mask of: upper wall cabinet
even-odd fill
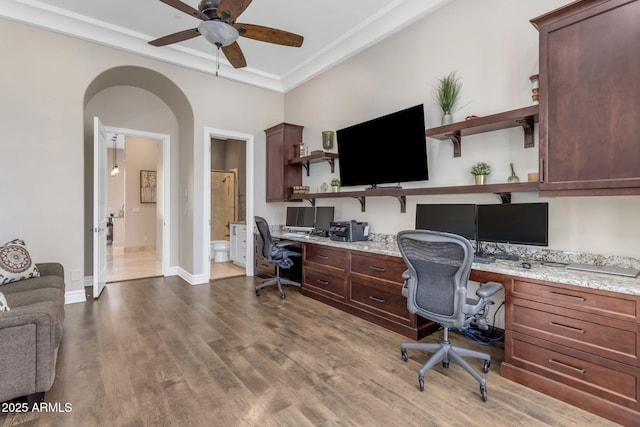
[[[584,0],[570,4],[531,21],[539,31],[540,43],[540,108],[539,112],[541,195],[595,195],[640,194],[640,0]]]
[[[290,195],[290,189],[294,186],[298,186],[302,184],[302,172],[299,165],[293,165],[289,164],[289,160],[299,156],[299,145],[302,141],[302,126],[285,123],[282,123],[265,130],[266,136],[266,202],[283,202],[288,200]]]

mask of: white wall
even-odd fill
[[[439,125],[441,112],[434,102],[434,89],[438,79],[455,70],[463,83],[461,106],[454,114],[454,120],[463,120],[466,115],[488,115],[531,105],[531,84],[528,77],[538,72],[538,33],[528,20],[566,4],[566,0],[515,1],[507,0],[458,0],[285,95],[285,121],[305,126],[303,140],[312,150],[321,148],[321,130],[334,130],[424,102],[427,128]],[[534,193],[513,193],[513,202],[545,201],[550,203],[550,248],[564,250],[640,257],[640,222],[636,219],[640,208],[640,196],[541,199]],[[468,169],[477,161],[487,161],[494,168],[488,183],[505,182],[510,174],[509,163],[513,162],[520,178],[526,180],[528,172],[538,172],[538,148],[523,149],[523,130],[515,128],[462,138],[462,157],[453,158],[451,142],[427,139],[430,178],[427,182],[403,183],[403,187],[465,185],[474,183]],[[369,222],[372,232],[389,234],[414,227],[416,203],[499,203],[496,195],[465,195],[408,197],[406,214],[401,214],[398,202],[391,198],[367,198],[365,213],[360,212],[360,205],[355,199],[320,199],[318,205],[336,205],[336,219],[355,219]],[[313,164],[310,178],[303,175],[303,183],[315,191],[322,182],[329,182],[333,176],[327,164]],[[285,205],[280,205],[280,210],[269,221],[283,222]]]
[[[68,291],[80,290],[83,286],[85,252],[92,250],[85,246],[84,232],[92,226],[84,221],[84,200],[93,196],[85,193],[85,158],[83,125],[85,92],[95,78],[111,68],[131,65],[156,71],[175,83],[185,95],[193,112],[192,139],[178,142],[183,150],[172,152],[171,165],[177,179],[172,184],[179,209],[172,217],[172,228],[180,237],[172,240],[172,259],[186,272],[196,274],[203,273],[203,257],[199,256],[209,231],[204,229],[203,187],[205,168],[201,161],[203,150],[203,131],[205,127],[222,129],[254,135],[257,159],[264,159],[264,129],[284,120],[284,95],[219,78],[11,21],[0,18],[0,55],[3,59],[0,80],[0,194],[4,203],[0,213],[0,241],[4,242],[17,237],[25,239],[36,262],[57,261],[63,263]],[[152,112],[132,111],[128,124],[114,123],[105,118],[103,124],[155,132],[162,131],[143,125],[156,122]],[[264,160],[256,162],[256,200],[264,201]],[[264,205],[255,213],[268,214],[273,207]],[[123,111],[128,110],[127,100],[132,100],[131,96],[116,107]],[[174,100],[166,98],[165,102],[169,108]],[[173,117],[167,126],[177,123]],[[180,196],[186,192],[187,201]]]

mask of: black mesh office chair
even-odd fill
[[[296,286],[301,289],[301,284],[297,282],[284,278],[280,277],[280,268],[288,269],[292,267],[294,263],[290,257],[301,257],[300,253],[285,248],[296,243],[290,242],[274,243],[273,239],[270,232],[268,223],[264,218],[256,216],[255,220],[258,230],[263,241],[261,253],[262,257],[271,264],[275,264],[276,270],[276,277],[264,280],[254,289],[258,297],[261,289],[267,286],[276,285],[280,293],[280,297],[284,300],[286,296],[282,288],[281,284]]]
[[[473,258],[473,249],[469,241],[463,237],[454,234],[423,230],[413,230],[397,233],[397,244],[408,268],[403,276],[405,280],[403,293],[407,298],[408,308],[410,312],[438,323],[444,328],[444,334],[438,343],[402,343],[401,348],[402,360],[408,361],[407,349],[414,349],[434,353],[419,371],[419,389],[424,392],[424,374],[441,360],[444,368],[448,368],[450,359],[460,365],[480,383],[480,390],[483,402],[487,400],[486,380],[461,357],[472,357],[484,360],[483,370],[486,374],[489,370],[491,358],[489,354],[463,348],[452,346],[448,336],[449,328],[463,330],[475,325],[482,329],[487,329],[486,319],[489,306],[494,303],[488,299],[504,287],[499,283],[489,282],[483,285],[476,291],[477,299],[467,297],[467,286]]]

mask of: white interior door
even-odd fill
[[[106,266],[107,268],[106,239],[107,209],[106,207],[107,193],[107,139],[104,127],[98,117],[94,117],[94,160],[93,183],[94,183],[93,194],[93,297],[98,299],[106,283]]]

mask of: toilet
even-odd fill
[[[216,241],[211,241],[210,246],[210,256],[213,258],[214,262],[229,262],[229,241],[225,240],[214,240]]]

